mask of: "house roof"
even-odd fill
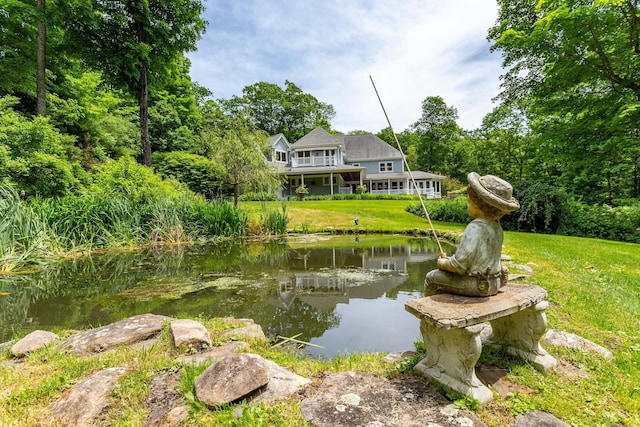
[[[402,158],[400,151],[381,139],[370,133],[365,134],[351,135],[344,135],[345,145],[345,154],[346,160],[350,162],[359,161],[363,161],[381,159],[397,159]]]
[[[282,139],[285,143],[286,145],[290,147],[291,145],[286,138],[283,133],[280,133],[275,135],[269,136],[268,141],[269,145],[272,146],[279,140]]]
[[[295,150],[299,150],[304,148],[327,147],[336,147],[344,145],[344,135],[340,134],[334,135],[330,134],[320,127],[317,127],[290,146]]]

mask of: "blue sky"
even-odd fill
[[[352,130],[378,131],[388,126],[369,79],[372,75],[395,131],[402,132],[420,117],[422,101],[429,96],[441,96],[447,104],[458,109],[460,126],[466,129],[478,128],[484,116],[494,108],[492,100],[499,92],[499,77],[502,73],[500,53],[490,53],[486,37],[488,28],[495,23],[497,11],[496,0],[205,0],[205,17],[209,22],[207,31],[198,44],[198,51],[187,54],[192,62],[191,78],[211,90],[215,98],[229,98],[234,95],[241,96],[243,87],[262,81],[283,85],[287,79],[319,100],[333,105],[337,113],[331,128],[345,133]]]

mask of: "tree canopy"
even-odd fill
[[[200,17],[204,9],[201,0],[144,0],[116,1],[78,0],[67,5],[74,19],[68,21],[66,25],[67,43],[71,52],[80,52],[84,61],[103,70],[104,76],[117,87],[125,88],[135,95],[140,109],[140,128],[143,151],[143,164],[151,166],[151,148],[148,125],[148,83],[162,78],[168,71],[169,64],[185,52],[197,49],[195,44],[206,28],[206,22]]]
[[[530,105],[529,114],[531,130],[537,135],[538,149],[546,153],[546,172],[562,185],[573,190],[592,202],[611,201],[617,197],[638,197],[640,193],[640,150],[638,126],[640,118],[640,10],[637,0],[542,0],[500,0],[498,22],[489,32],[489,38],[495,42],[494,49],[502,52],[507,70],[503,79],[501,98],[506,104],[526,100]]]
[[[263,82],[244,87],[242,97],[235,96],[227,100],[219,100],[223,109],[233,114],[244,112],[249,115],[256,127],[263,130],[271,135],[282,133],[289,141],[294,142],[316,127],[320,126],[326,129],[331,129],[330,123],[336,115],[333,106],[320,101],[312,95],[305,93],[295,84],[287,80],[284,89],[275,84]]]

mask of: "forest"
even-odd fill
[[[268,136],[282,132],[292,143],[318,125],[330,131],[335,109],[293,83],[256,82],[229,99],[214,99],[215,88],[206,88],[191,80],[187,52],[194,51],[208,24],[202,17],[204,6],[201,0],[102,1],[98,0],[3,0],[0,4],[0,178],[5,216],[15,201],[26,200],[39,207],[71,198],[102,198],[104,202],[123,197],[135,207],[165,195],[174,199],[188,194],[208,200],[234,195],[235,205],[243,192],[260,193],[280,184],[262,160]],[[519,229],[556,232],[568,205],[578,214],[582,226],[596,215],[607,219],[576,234],[596,235],[592,230],[624,221],[635,235],[640,227],[640,12],[637,0],[499,0],[496,24],[487,31],[495,55],[502,55],[504,70],[497,107],[487,115],[478,129],[462,129],[457,123],[457,109],[436,94],[426,94],[415,123],[397,134],[411,168],[449,176],[444,191],[461,190],[469,171],[497,174],[511,182],[523,205]],[[393,144],[391,129],[367,130]],[[141,213],[140,221],[148,221],[149,213]],[[16,226],[5,222],[3,230]],[[9,250],[2,244],[5,257]]]

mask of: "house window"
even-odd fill
[[[391,162],[380,162],[379,165],[379,171],[382,172],[392,172],[393,170],[393,163]]]
[[[298,180],[299,179],[293,178],[289,180],[291,187],[297,187],[299,183]]]
[[[287,161],[287,153],[283,151],[279,150],[275,150],[275,161],[278,162],[286,163]]]
[[[324,176],[323,179],[323,185],[326,186],[330,186],[331,184],[331,180],[329,176]],[[337,176],[333,176],[333,183],[335,186],[337,182],[336,177]]]

